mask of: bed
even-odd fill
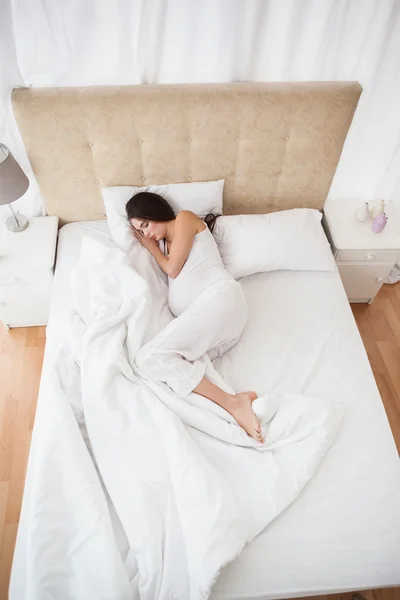
[[[136,159],[137,184],[156,181],[154,162],[170,150],[171,160],[163,163],[157,183],[227,177],[225,213],[264,212],[299,206],[322,208],[360,92],[358,84],[250,84],[214,86],[183,86],[95,90],[19,90],[14,93],[14,110],[50,214],[57,214],[66,225],[60,230],[53,296],[39,402],[11,582],[11,599],[36,598],[36,590],[28,584],[46,577],[45,570],[33,577],[35,558],[27,552],[28,531],[47,518],[71,518],[68,514],[49,515],[45,499],[39,506],[37,489],[45,472],[57,467],[57,450],[70,434],[71,445],[59,449],[68,470],[68,455],[80,441],[76,423],[57,422],[57,410],[46,393],[51,377],[50,356],[68,336],[68,317],[73,309],[70,274],[79,259],[81,239],[93,234],[108,239],[108,228],[99,197],[98,186],[125,184]],[[400,585],[400,466],[389,424],[338,273],[285,271],[250,275],[241,281],[250,307],[249,320],[241,341],[214,364],[233,388],[246,389],[250,386],[277,393],[289,390],[327,400],[333,396],[343,405],[345,415],[337,437],[318,470],[298,498],[223,569],[213,588],[212,600],[265,600]],[[118,553],[124,557],[131,581],[137,574],[137,565],[129,559],[129,543],[107,493],[108,512]],[[59,547],[46,535],[40,543],[40,552],[49,558],[41,562],[50,570]],[[214,150],[206,159],[198,149],[188,148],[197,134],[211,136]],[[123,130],[124,116],[133,115],[136,100],[142,109],[131,127]],[[159,120],[155,124],[143,107],[154,102]],[[159,106],[168,106],[173,119],[167,123]],[[111,139],[112,161],[105,151],[105,140]],[[251,136],[251,126],[256,124],[263,135]],[[172,145],[170,136],[180,127],[179,139]],[[168,129],[161,140],[156,137],[162,124]],[[94,549],[103,543],[93,530]],[[61,434],[58,440],[48,434],[52,427]],[[86,564],[81,567],[89,574],[95,565]],[[141,148],[151,141],[153,154]],[[76,389],[65,392],[72,403]],[[174,109],[189,102],[187,112]],[[227,133],[216,135],[216,123]],[[266,185],[265,168],[270,176]],[[123,159],[128,153],[132,162]]]

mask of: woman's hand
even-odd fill
[[[132,226],[133,233],[136,238],[144,248],[145,248],[151,253],[153,253],[156,248],[159,249],[159,245],[156,239],[148,237],[145,236],[141,231],[136,229]]]

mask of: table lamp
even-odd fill
[[[9,231],[17,233],[25,230],[28,226],[29,222],[26,216],[19,214],[15,214],[12,208],[11,203],[19,199],[27,190],[29,186],[29,180],[25,173],[14,158],[8,147],[0,143],[0,205],[9,204],[12,215],[6,221],[6,225]]]

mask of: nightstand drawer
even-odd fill
[[[372,251],[364,250],[337,250],[335,256],[337,262],[355,262],[384,263],[395,263],[399,254],[398,250],[376,250]]]
[[[338,269],[348,298],[350,302],[369,302],[376,295],[390,271],[390,265],[386,264],[352,264],[338,263]]]
[[[28,285],[0,286],[0,320],[5,324],[11,327],[39,325],[47,325],[49,315],[52,287],[52,282],[48,281],[33,285]]]

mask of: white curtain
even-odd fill
[[[26,194],[16,203],[20,211],[29,214],[42,214],[42,203],[36,182],[17,127],[15,122],[9,100],[11,90],[16,87],[25,85],[18,64],[16,55],[15,40],[13,34],[11,8],[10,4],[8,0],[0,2],[0,141],[9,147],[18,160],[30,179],[30,186]],[[8,207],[0,206],[0,220],[10,215]]]
[[[330,193],[331,198],[356,197],[361,200],[392,199],[400,207],[400,0],[82,0],[3,0],[1,11],[0,118],[0,140],[8,144],[31,178],[32,188],[27,194],[22,207],[32,215],[40,211],[41,201],[9,107],[8,94],[14,85],[51,86],[184,82],[338,80],[358,80],[364,89]]]

